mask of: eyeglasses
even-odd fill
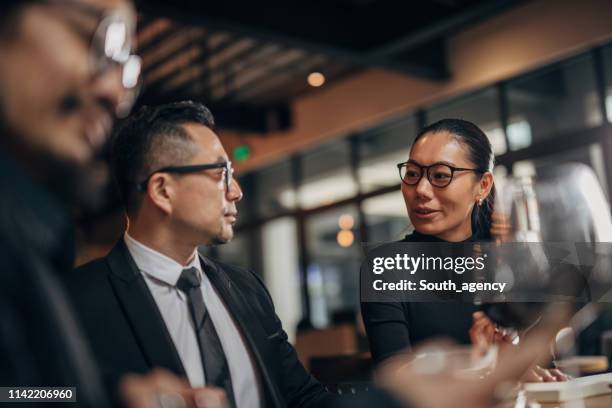
[[[429,166],[423,166],[411,161],[397,164],[397,165],[402,182],[410,186],[418,185],[425,172],[427,174],[427,178],[433,187],[443,188],[449,185],[453,179],[454,173],[458,171],[472,171],[478,173],[484,173],[481,169],[460,168],[441,163],[435,163]]]
[[[74,11],[97,21],[97,26],[93,32],[71,22],[71,27],[88,41],[90,41],[90,50],[89,55],[92,77],[98,77],[103,75],[113,68],[119,66],[121,70],[121,81],[124,91],[121,99],[118,104],[116,113],[118,117],[123,117],[128,115],[138,95],[141,83],[140,78],[142,62],[140,57],[132,53],[134,45],[136,19],[132,9],[126,7],[118,8],[108,12],[102,11],[94,7],[78,1],[68,1],[48,0],[50,5],[67,7],[74,15]],[[61,14],[67,18],[69,11]]]
[[[231,161],[227,161],[225,162],[221,162],[209,164],[177,166],[168,166],[153,172],[142,182],[137,185],[137,190],[144,193],[147,189],[147,185],[150,178],[157,173],[164,173],[187,174],[200,172],[206,170],[221,168],[224,169],[224,181],[226,194],[229,190],[230,184],[233,179],[234,170]]]

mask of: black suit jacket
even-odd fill
[[[185,376],[185,371],[156,304],[143,278],[124,243],[122,238],[107,256],[80,267],[66,277],[65,282],[107,383],[111,390],[116,390],[117,382],[122,375],[130,372],[145,373],[155,367],[163,367],[181,376]],[[264,285],[254,273],[202,257],[205,272],[232,315],[245,339],[259,375],[263,393],[263,407],[295,407],[326,406],[334,399],[314,377],[307,373],[299,361],[275,312],[271,298]]]

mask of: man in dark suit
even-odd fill
[[[111,151],[112,170],[125,204],[130,226],[108,256],[84,265],[67,277],[66,282],[103,372],[111,385],[125,372],[146,372],[156,366],[164,367],[188,379],[192,386],[212,384],[224,389],[233,405],[243,407],[323,406],[334,399],[301,365],[276,315],[272,301],[263,283],[254,273],[208,259],[197,252],[197,246],[230,241],[237,215],[236,204],[242,197],[242,191],[232,176],[233,169],[227,155],[214,131],[213,117],[205,106],[190,102],[180,102],[155,108],[144,108],[126,123],[116,136]]]

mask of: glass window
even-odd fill
[[[606,101],[605,99],[607,118],[608,122],[612,122],[612,45],[604,48],[603,54],[606,89]]]
[[[252,262],[250,254],[251,253],[249,245],[248,233],[245,230],[244,232],[236,233],[234,237],[230,242],[216,246],[210,249],[211,256],[215,257],[221,261],[229,264],[234,265],[247,269],[256,271],[256,273],[261,273]]]
[[[491,144],[494,155],[500,155],[506,153],[508,149],[506,137],[500,123],[490,123],[492,124],[481,126],[481,130],[487,135]]]
[[[249,202],[255,203],[259,217],[264,218],[276,215],[296,208],[296,192],[293,187],[292,178],[292,169],[290,160],[285,160],[262,169],[257,172],[255,176],[255,189],[256,199]],[[248,196],[243,201],[247,202]]]
[[[236,179],[243,193],[243,198],[236,205],[238,213],[235,229],[240,229],[246,224],[247,224],[255,218],[255,214],[253,214],[253,210],[252,203],[256,201],[256,198],[253,193],[253,179],[252,175],[241,175]]]
[[[400,184],[396,164],[407,160],[411,144],[416,136],[416,120],[413,116],[390,123],[364,133],[358,137],[360,159],[359,163],[358,176],[362,192],[367,192],[390,186]]]
[[[396,241],[400,240],[413,229],[408,216],[403,196],[400,190],[376,196],[363,201],[362,208],[367,224],[368,239],[371,243],[388,242]]]
[[[517,150],[531,146],[533,140],[531,127],[528,121],[522,116],[515,116],[509,119],[507,129],[508,144],[511,150]]]
[[[463,119],[472,122],[482,129],[489,138],[493,148],[494,154],[499,155],[505,153],[507,149],[505,136],[501,124],[498,92],[496,88],[489,88],[473,94],[433,108],[427,112],[427,123],[431,124],[442,119],[451,118]]]
[[[508,138],[511,150],[517,150],[551,137],[571,131],[598,126],[603,123],[596,87],[594,64],[590,55],[586,55],[544,69],[508,82],[508,99],[509,109]]]
[[[513,164],[513,175],[517,177],[524,176],[537,176],[540,169],[562,163],[575,162],[583,163],[591,167],[595,173],[606,197],[608,197],[606,174],[603,149],[600,143],[595,143],[590,145],[585,146],[561,153],[553,154],[537,158],[538,159],[520,161]]]
[[[311,322],[315,327],[323,327],[333,323],[333,316],[335,312],[343,312],[349,310],[357,311],[359,304],[359,272],[361,257],[360,239],[358,235],[359,230],[357,209],[353,206],[346,206],[315,214],[305,220],[307,239],[306,245],[309,263],[307,267],[307,286],[310,300]]]
[[[301,278],[299,262],[299,254],[297,238],[297,223],[295,217],[281,217],[265,223],[262,227],[263,277],[268,290],[274,302],[276,311],[291,342],[295,340],[295,330],[302,315],[302,305]]]
[[[302,158],[302,181],[298,193],[298,198],[301,208],[308,209],[317,207],[355,196],[358,191],[357,186],[350,167],[350,143],[345,139],[329,143],[311,152],[305,154]]]

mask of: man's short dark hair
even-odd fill
[[[195,144],[182,125],[193,123],[203,125],[213,130],[215,125],[213,117],[209,109],[200,103],[189,101],[182,101],[154,107],[145,106],[125,121],[116,133],[112,141],[110,154],[111,170],[128,214],[132,214],[139,209],[142,197],[138,187],[151,173],[165,166],[186,164],[196,153]]]

